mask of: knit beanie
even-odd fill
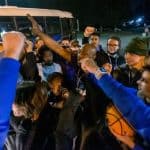
[[[127,52],[142,56],[146,56],[148,54],[148,50],[146,42],[144,39],[137,37],[135,38],[133,38],[130,43],[129,43],[125,49],[125,53],[127,53]]]

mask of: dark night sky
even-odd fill
[[[92,24],[97,24],[107,26],[112,26],[137,15],[142,15],[147,14],[145,15],[150,16],[149,12],[150,6],[150,0],[7,0],[9,5],[16,5],[20,6],[33,7],[50,8],[66,10],[71,11],[74,15],[75,17],[79,18],[79,19],[83,26],[89,23]],[[5,0],[3,0],[3,2],[0,2],[0,5],[4,5]]]

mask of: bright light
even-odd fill
[[[0,36],[3,37],[3,35],[7,32],[4,30],[3,29],[1,33],[0,31]]]
[[[143,17],[142,19],[141,17],[137,19],[136,22],[137,23],[139,23],[143,21]]]
[[[131,26],[134,22],[134,20],[132,20],[128,22]]]

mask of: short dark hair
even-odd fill
[[[103,53],[101,52],[97,52],[96,59],[95,59],[97,63],[98,66],[101,67],[105,64],[108,63],[110,63],[110,60],[108,55],[104,52]]]
[[[68,88],[67,82],[67,78],[66,80],[64,76],[62,73],[58,72],[53,72],[55,73],[50,74],[47,79],[48,84],[51,84],[53,80],[57,79],[61,79],[61,85],[66,88]]]
[[[45,45],[43,46],[40,48],[39,48],[38,52],[39,50],[39,54],[43,59],[43,57],[45,53],[46,51],[47,53],[47,51],[51,53],[51,55],[53,55],[52,51],[50,50],[52,49],[50,49],[46,46]]]
[[[67,40],[70,41],[70,38],[67,36],[63,36],[65,37],[62,37],[61,41]]]
[[[92,36],[96,36],[100,37],[100,33],[99,32],[95,32],[90,35]]]
[[[108,44],[108,40],[111,39],[115,40],[119,42],[119,47],[121,47],[121,39],[117,36],[112,36],[108,38],[107,42]]]
[[[50,83],[54,80],[54,79],[59,78],[63,80],[63,74],[58,72],[55,72],[49,75],[47,80],[49,84]]]

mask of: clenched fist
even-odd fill
[[[86,72],[95,73],[99,68],[96,63],[95,63],[93,59],[89,58],[83,58],[85,59],[81,59],[80,62],[82,70]]]
[[[21,52],[24,48],[25,41],[25,37],[21,32],[11,31],[13,32],[8,32],[4,34],[2,38],[3,42],[4,53],[4,57],[8,57],[10,58],[17,59],[18,61]]]
[[[97,30],[95,28],[91,26],[87,26],[84,31],[84,36],[86,37],[90,37],[92,33],[93,33]]]

